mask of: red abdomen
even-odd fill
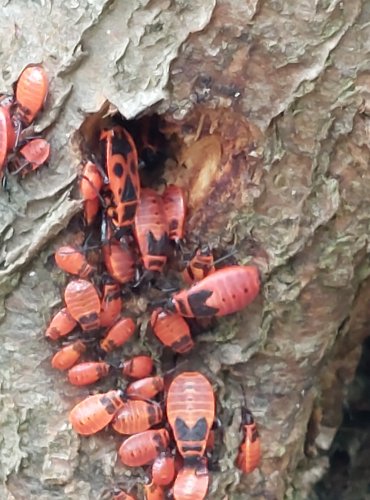
[[[70,368],[80,359],[81,355],[85,352],[86,348],[85,344],[80,340],[76,341],[64,347],[55,354],[52,359],[51,363],[53,368],[63,371]]]
[[[167,452],[163,452],[157,456],[152,466],[151,473],[152,471],[152,481],[157,485],[166,486],[173,482],[176,473],[175,468],[175,459],[173,455]]]
[[[10,114],[8,109],[0,106],[0,175],[5,165],[7,154],[14,146],[15,139],[15,135],[14,128],[11,121]]]
[[[110,276],[120,283],[123,284],[127,283],[133,280],[135,273],[135,261],[133,253],[130,248],[128,242],[121,243],[113,240],[103,244],[103,256],[105,265]]]
[[[237,467],[245,473],[250,473],[260,465],[261,457],[261,446],[259,434],[251,412],[245,408],[243,412],[244,416],[243,419],[245,424],[243,428],[244,432],[244,439],[240,447],[236,462]]]
[[[152,399],[160,392],[164,391],[164,381],[162,376],[156,376],[152,377],[149,377],[138,380],[128,385],[126,389],[126,394],[134,399],[141,399],[148,400]]]
[[[35,138],[26,144],[19,150],[19,154],[23,157],[26,162],[17,170],[23,176],[32,171],[36,169],[47,161],[49,157],[50,153],[50,145],[45,139],[39,138]]]
[[[84,200],[93,200],[97,198],[101,189],[103,185],[103,180],[99,171],[96,165],[92,161],[87,161],[83,167],[81,175],[80,188],[81,195]]]
[[[29,125],[34,119],[42,107],[46,98],[48,91],[48,78],[44,69],[39,65],[28,65],[22,72],[17,81],[15,94],[17,103],[19,107],[18,113],[23,123]]]
[[[67,286],[65,290],[64,297],[68,311],[73,318],[78,321],[84,331],[89,331],[98,328],[100,325],[100,315],[101,303],[97,291],[92,283],[82,279],[77,280],[72,280]]]
[[[70,412],[69,419],[75,432],[82,435],[91,435],[101,430],[110,423],[117,411],[123,406],[122,393],[120,390],[113,390],[103,394],[96,394],[88,397],[76,405]]]
[[[119,284],[112,282],[114,283],[105,283],[103,287],[103,296],[101,302],[101,309],[100,320],[101,326],[106,327],[110,327],[117,321],[121,311],[122,306],[121,290]]]
[[[215,417],[215,399],[212,387],[208,379],[198,372],[184,372],[176,377],[172,382],[168,391],[166,408],[168,420],[173,432],[179,452],[185,459],[193,457],[203,457],[209,433]]]
[[[180,314],[161,310],[156,310],[152,312],[151,321],[151,325],[155,335],[164,345],[179,353],[185,353],[190,351],[195,346],[191,335],[189,326]]]
[[[56,340],[63,336],[68,334],[76,327],[77,323],[68,312],[67,308],[63,308],[59,311],[58,311],[52,319],[45,333],[45,336],[52,340]]]
[[[201,466],[197,467],[195,466],[189,467],[185,466],[179,471],[174,484],[174,500],[203,500],[206,496],[209,483],[209,474],[206,466]]]
[[[216,271],[197,283],[187,290],[183,290],[173,295],[172,300],[172,304],[181,315],[187,317],[198,317],[223,316],[234,313],[243,309],[255,299],[259,292],[260,288],[259,270],[254,266],[230,266]]]
[[[168,185],[162,196],[163,200],[164,209],[169,228],[169,239],[177,242],[184,237],[184,229],[186,213],[186,205],[184,191],[179,187],[175,185]]]
[[[135,234],[142,257],[144,268],[153,271],[162,271],[167,260],[168,242],[168,225],[164,210],[162,198],[152,189],[142,189],[141,198],[136,212],[135,221]]]
[[[57,266],[62,270],[68,273],[80,276],[82,278],[87,278],[95,270],[88,262],[84,254],[75,248],[71,246],[67,245],[68,246],[63,246],[57,249],[55,253],[55,261]]]
[[[123,406],[116,414],[112,422],[112,426],[117,433],[130,435],[138,433],[146,430],[162,421],[163,414],[159,404],[155,403],[150,403],[149,401],[129,400]]]
[[[153,370],[153,360],[150,356],[142,355],[140,356],[135,356],[130,359],[125,361],[121,363],[120,367],[122,368],[122,375],[132,378],[137,379],[141,379],[150,376]]]
[[[74,385],[81,386],[88,385],[96,382],[102,378],[108,375],[110,367],[106,362],[100,361],[102,362],[87,362],[76,365],[69,370],[68,375],[69,382]]]
[[[105,337],[100,343],[100,347],[106,352],[110,352],[115,349],[125,344],[131,337],[134,333],[136,326],[134,322],[131,318],[126,317],[119,320],[114,326],[110,328]]]
[[[124,441],[118,451],[119,456],[123,464],[128,466],[135,467],[143,466],[155,460],[158,454],[165,450],[169,444],[169,437],[168,432],[164,429],[160,429],[156,430],[148,430],[138,434],[131,436]]]

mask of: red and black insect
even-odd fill
[[[102,228],[102,240],[103,248],[102,250],[104,262],[107,270],[110,276],[121,284],[127,283],[133,280],[135,275],[135,257],[131,248],[129,240],[124,234],[118,242],[115,238],[111,238],[111,232],[108,225],[107,220],[103,217]]]
[[[81,326],[84,331],[89,331],[98,328],[100,325],[100,317],[101,303],[97,291],[92,283],[82,279],[70,281],[65,289],[64,296],[65,302],[69,313]]]
[[[147,484],[144,485],[144,489],[145,499],[148,500],[165,500],[166,496],[165,495],[165,491],[163,487],[157,484],[152,481],[151,483]]]
[[[111,390],[106,393],[89,396],[74,407],[70,412],[69,419],[75,432],[82,435],[91,435],[101,430],[111,422],[117,411],[124,405],[124,393],[120,390]]]
[[[102,378],[108,375],[110,369],[110,365],[103,361],[98,361],[94,362],[88,362],[80,363],[72,367],[68,372],[68,379],[71,384],[79,386],[83,386],[91,384],[96,382]]]
[[[161,422],[163,417],[163,413],[159,404],[153,402],[137,400],[128,400],[116,414],[112,422],[112,426],[115,431],[121,434],[125,434],[130,435],[145,431],[146,430]]]
[[[104,182],[100,172],[96,164],[91,161],[87,161],[82,168],[80,184],[80,192],[83,200],[93,200],[98,198],[99,194]]]
[[[156,337],[166,346],[170,348],[174,351],[182,354],[190,351],[194,346],[194,342],[191,335],[189,326],[181,315],[176,312],[170,312],[162,309],[158,309],[153,312],[151,318],[151,326]]]
[[[168,225],[164,210],[162,198],[152,189],[147,188],[142,190],[140,201],[135,216],[135,234],[142,258],[144,269],[151,271],[156,271],[161,272],[167,260],[168,246],[169,241],[168,236]]]
[[[70,245],[59,247],[55,253],[55,262],[58,267],[65,272],[75,275],[77,275],[83,278],[87,278],[94,272],[95,268],[88,263],[85,253]]]
[[[81,176],[80,185],[79,185],[81,196],[84,201],[84,216],[87,225],[91,225],[100,209],[100,196],[99,194],[104,182],[99,170],[96,164],[88,160],[83,166]]]
[[[191,466],[184,466],[179,472],[176,478],[173,490],[175,500],[203,500],[206,496],[209,484],[209,473],[207,467],[206,460],[203,460],[196,464]]]
[[[215,270],[214,263],[214,259],[212,251],[208,245],[202,247],[197,249],[195,253],[188,263],[186,267],[182,273],[183,278],[186,283],[191,284],[200,281],[210,274],[212,274]]]
[[[44,164],[45,164],[49,157],[50,153],[50,145],[45,139],[41,138],[35,138],[30,141],[23,146],[18,152],[19,157],[15,160],[16,170],[11,171],[12,175],[19,174],[23,177],[29,173],[37,169]]]
[[[154,376],[141,379],[133,382],[127,386],[126,391],[127,396],[133,399],[137,399],[150,400],[154,398],[158,394],[164,390],[164,380],[162,376]]]
[[[169,435],[166,429],[159,429],[155,430],[148,430],[131,436],[124,441],[118,450],[118,454],[123,464],[132,467],[137,467],[145,465],[154,461],[158,454],[167,449],[169,442]]]
[[[82,355],[86,350],[86,346],[84,342],[80,340],[78,340],[64,347],[55,354],[52,359],[51,363],[53,368],[57,369],[62,371],[70,369],[74,365],[75,365]]]
[[[168,185],[162,196],[164,209],[169,228],[169,239],[178,243],[184,236],[184,231],[186,212],[186,204],[184,191],[179,187],[175,185]]]
[[[113,326],[118,319],[120,315],[122,308],[122,303],[121,290],[119,285],[114,281],[106,277],[103,287],[103,294],[101,302],[101,306],[100,323],[102,327],[109,327]]]
[[[158,455],[153,463],[151,471],[152,478],[152,482],[158,485],[162,486],[166,486],[170,484],[174,481],[176,473],[175,466],[175,459],[173,454],[168,451],[164,451]]]
[[[109,187],[113,197],[113,206],[110,215],[114,224],[120,228],[130,227],[133,223],[135,214],[140,196],[140,181],[138,169],[138,157],[135,144],[130,134],[122,127],[116,126],[111,129],[102,131],[100,138],[104,145],[104,150],[107,173],[109,181]]]
[[[27,126],[27,125],[31,124],[43,106],[47,96],[49,84],[47,74],[41,65],[30,64],[21,73],[16,84],[15,93],[17,108],[17,115],[22,123]]]
[[[260,280],[258,268],[254,266],[235,266],[226,267],[216,271],[194,285],[189,289],[182,290],[174,294],[170,300],[170,308],[174,309],[183,316],[188,317],[197,317],[224,316],[241,310],[251,303],[255,299],[259,292],[260,288]]]
[[[100,348],[106,352],[110,352],[119,347],[123,345],[131,338],[135,331],[136,325],[132,318],[124,317],[119,320],[114,326],[109,329],[104,339],[100,343]]]
[[[132,358],[121,363],[120,368],[122,368],[122,375],[132,378],[137,379],[141,379],[147,377],[152,373],[153,369],[153,360],[150,356],[144,355],[132,357]]]
[[[208,437],[211,428],[213,424],[215,413],[215,399],[213,390],[211,384],[205,376],[198,372],[185,372],[174,378],[168,390],[166,406],[168,421],[172,429],[179,453],[184,457],[185,463],[198,459],[204,455]]]
[[[9,110],[5,107],[0,106],[0,177],[6,164],[7,155],[9,151],[13,148],[15,140],[15,135],[14,128],[11,121]]]
[[[58,340],[59,338],[69,334],[76,326],[77,322],[68,312],[67,308],[63,308],[55,314],[50,323],[45,333],[45,336],[52,340]]]
[[[261,446],[259,434],[252,414],[250,410],[243,406],[242,409],[242,425],[244,436],[243,441],[240,447],[236,462],[237,467],[246,474],[250,473],[260,465],[261,457]]]

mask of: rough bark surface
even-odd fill
[[[259,499],[306,498],[329,464],[325,455],[341,421],[342,402],[358,362],[369,319],[369,286],[370,172],[369,168],[370,94],[370,5],[364,0],[339,1],[175,0],[17,2],[2,1],[0,90],[8,91],[23,67],[30,62],[43,62],[51,77],[50,97],[37,130],[46,130],[53,149],[50,167],[20,183],[10,181],[11,201],[0,192],[0,297],[1,301],[0,404],[0,497],[6,499],[98,499],[118,479],[134,485],[141,472],[126,470],[116,464],[117,441],[109,432],[81,441],[67,423],[68,409],[88,392],[66,386],[64,378],[49,367],[51,351],[42,335],[53,308],[60,303],[61,275],[47,264],[62,232],[81,207],[72,191],[80,158],[74,135],[89,113],[97,112],[107,100],[128,119],[149,111],[162,113],[182,144],[180,156],[192,175],[182,180],[190,191],[190,233],[212,242],[236,242],[239,262],[255,259],[262,264],[264,282],[262,294],[252,306],[234,317],[220,321],[215,332],[202,336],[190,363],[211,377],[217,388],[220,415],[225,423],[218,472],[214,472],[209,499]],[[242,479],[233,464],[239,440],[240,381],[246,388],[248,402],[259,424],[263,445],[263,466],[249,477]],[[177,172],[166,174],[178,178]]]

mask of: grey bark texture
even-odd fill
[[[218,245],[235,242],[239,262],[257,261],[263,272],[263,289],[257,301],[240,314],[219,321],[215,331],[200,337],[190,365],[211,377],[217,392],[218,412],[225,424],[219,456],[219,470],[212,475],[209,499],[301,499],[313,496],[312,489],[328,468],[327,451],[341,422],[342,404],[357,366],[370,317],[369,294],[370,171],[369,166],[370,99],[370,4],[364,0],[326,1],[222,0],[40,1],[1,1],[0,40],[0,91],[7,92],[25,65],[42,62],[50,75],[50,94],[36,130],[46,130],[53,149],[49,168],[20,182],[10,178],[11,199],[0,192],[0,333],[1,337],[0,364],[0,498],[5,499],[101,499],[118,480],[129,486],[142,483],[143,473],[116,465],[117,439],[107,431],[88,439],[80,439],[68,424],[68,410],[89,391],[67,386],[64,376],[50,369],[51,349],[42,335],[54,309],[58,307],[65,278],[47,263],[56,246],[65,240],[67,224],[82,208],[74,186],[81,158],[76,134],[88,115],[97,112],[108,102],[128,119],[147,113],[160,112],[181,145],[178,156],[187,169],[169,169],[166,175],[186,187],[190,197],[189,234]],[[240,382],[245,386],[248,403],[259,425],[263,450],[262,467],[250,476],[242,478],[233,465],[240,440]],[[139,351],[143,338],[130,351]]]

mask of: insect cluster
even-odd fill
[[[99,151],[81,166],[80,191],[83,200],[85,225],[89,234],[84,248],[66,244],[55,251],[55,262],[60,269],[74,276],[64,291],[64,307],[53,317],[46,331],[46,337],[60,345],[51,362],[54,368],[67,372],[69,383],[79,386],[90,385],[110,375],[116,375],[109,391],[94,393],[81,401],[71,410],[69,419],[74,430],[82,436],[92,435],[109,426],[117,433],[125,437],[118,450],[118,458],[126,467],[145,467],[148,480],[143,490],[147,499],[201,500],[206,497],[209,484],[208,455],[212,451],[213,427],[215,419],[215,395],[211,383],[202,373],[195,371],[181,371],[181,365],[161,374],[159,365],[154,375],[154,361],[147,352],[116,363],[110,357],[132,339],[144,315],[130,310],[124,303],[124,297],[144,295],[154,288],[159,288],[160,299],[148,303],[150,330],[161,344],[175,353],[185,356],[195,345],[189,321],[206,320],[240,311],[255,299],[260,289],[259,270],[254,266],[231,265],[219,268],[209,247],[197,248],[178,276],[184,283],[174,290],[165,292],[160,286],[160,279],[171,276],[172,263],[183,250],[186,216],[186,195],[178,185],[167,185],[162,194],[149,187],[141,187],[140,166],[146,167],[142,148],[138,149],[130,133],[119,124],[99,130]],[[242,423],[244,434],[236,464],[243,472],[251,472],[260,461],[259,436],[251,413],[243,408]],[[118,488],[112,495],[115,500],[134,499],[133,495]],[[91,250],[99,249],[99,256],[93,261],[89,257]],[[98,242],[90,237],[99,226]],[[129,380],[123,389],[122,378]]]
[[[50,145],[44,138],[34,136],[32,124],[42,108],[47,97],[49,84],[47,75],[42,66],[31,64],[23,69],[14,87],[14,95],[4,95],[0,97],[0,178],[4,180],[5,173],[18,174],[23,177],[28,173],[37,169],[48,160],[50,152]]]

